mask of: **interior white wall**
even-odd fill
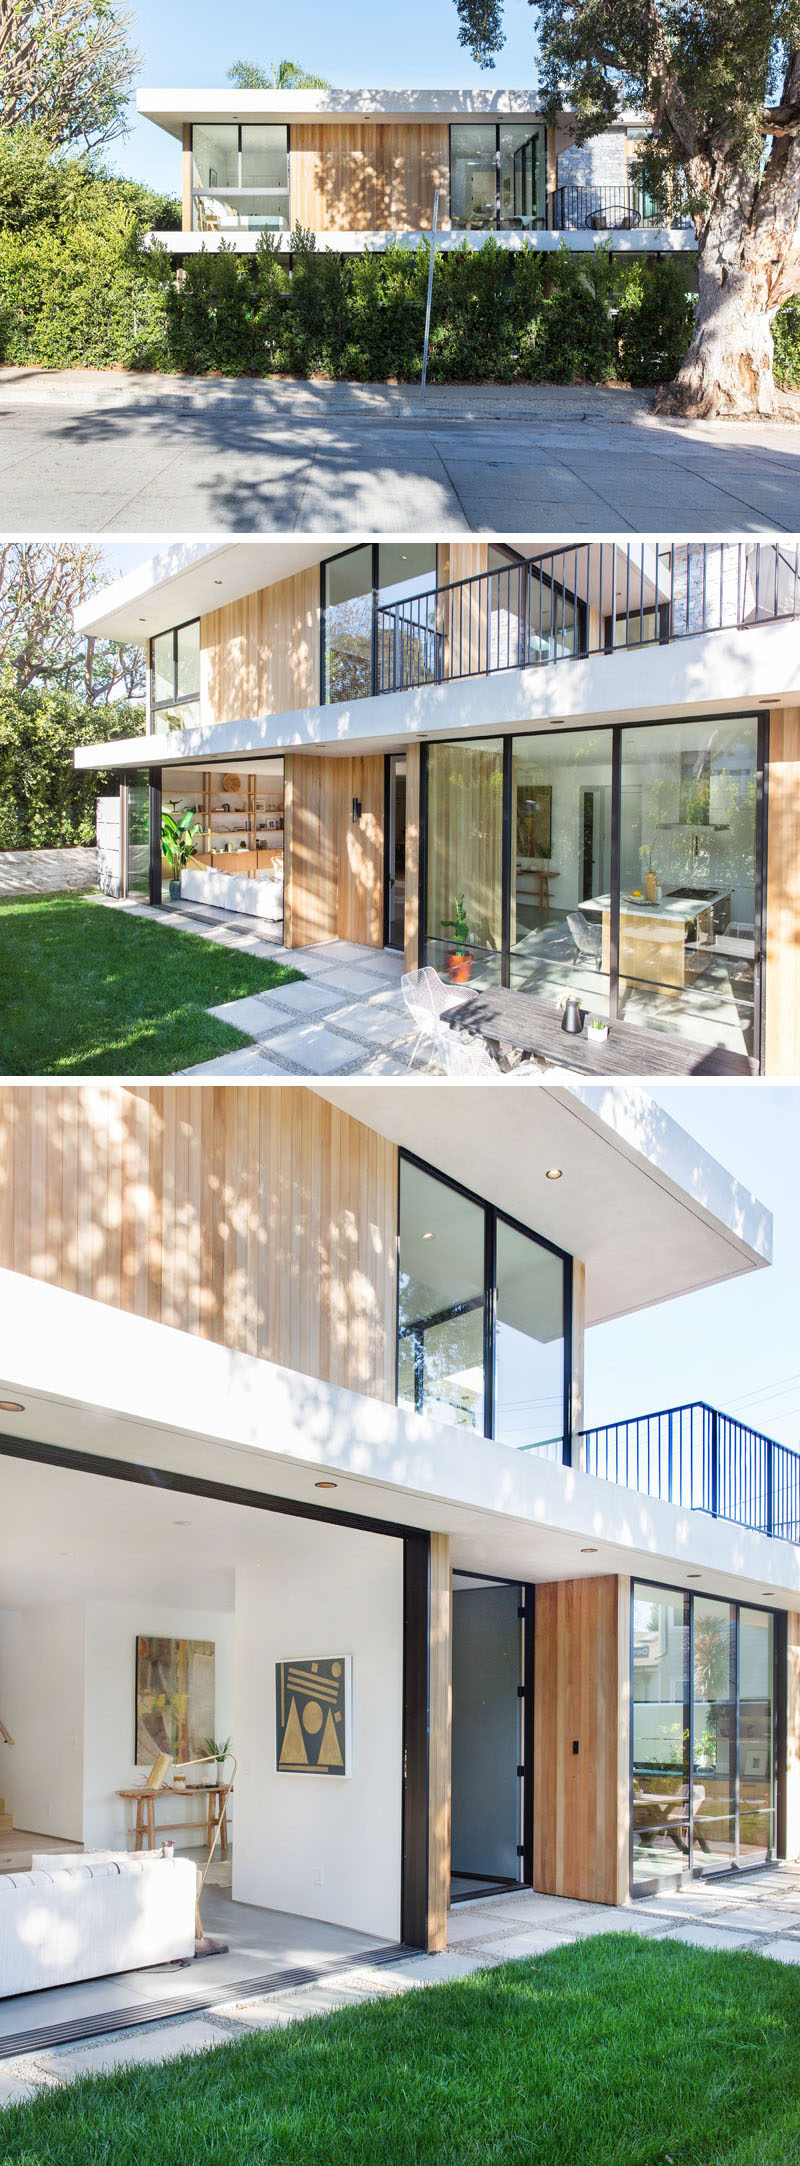
[[[135,1651],[137,1634],[213,1640],[215,1647],[215,1737],[232,1737],[234,1751],[234,1618],[232,1613],[134,1601],[86,1603],[83,1841],[87,1847],[125,1847],[125,1832],[134,1822],[135,1806],[116,1797],[116,1790],[143,1781],[143,1770],[135,1764]],[[175,1833],[174,1840],[183,1846],[205,1842],[205,1823],[199,1819],[199,1804],[172,1798],[156,1810],[156,1828],[160,1821],[187,1822],[187,1834]],[[197,1779],[203,1781],[203,1770],[197,1770]]]
[[[0,1611],[0,1715],[15,1740],[14,1748],[0,1747],[0,1791],[17,1829],[79,1842],[82,1838],[84,1715],[84,1616],[82,1603],[70,1602],[28,1610]]]
[[[265,1564],[240,1568],[236,1586],[236,1684],[238,1776],[233,1892],[236,1899],[397,1939],[400,1935],[402,1727],[402,1545],[399,1540],[317,1523],[280,1520]],[[276,1772],[275,1664],[280,1660],[351,1655],[353,1666],[352,1774],[345,1779]]]

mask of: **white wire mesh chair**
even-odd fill
[[[425,1050],[429,1059],[434,1056],[442,1065],[446,1065],[445,1042],[451,1035],[441,1021],[444,1010],[456,1004],[458,997],[440,978],[431,966],[402,974],[401,989],[405,1004],[416,1026],[418,1034],[410,1058],[410,1066],[414,1066],[418,1053]]]

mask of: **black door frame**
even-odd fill
[[[699,716],[680,716],[672,720],[715,722],[745,719],[750,715],[756,721],[756,768],[754,918],[753,1059],[759,1074],[763,1072],[766,981],[765,960],[766,922],[769,748],[769,710],[753,708]],[[627,729],[665,729],[670,724],[657,721],[624,724],[598,724],[609,733],[611,760],[610,950],[608,988],[610,1021],[617,1020],[619,1010],[620,871],[622,770],[624,737]],[[496,742],[502,753],[501,915],[500,984],[506,988],[510,985],[511,946],[510,942],[513,817],[513,745],[521,738],[549,738],[552,728],[541,730],[518,730],[497,735]],[[431,744],[469,744],[472,740],[467,736],[457,739],[441,738],[420,744],[419,892],[418,897],[420,966],[427,961],[427,888],[429,753]],[[587,735],[578,725],[559,725],[558,736]],[[484,741],[478,731],[475,740]]]
[[[401,1937],[406,1946],[427,1949],[429,1889],[428,1880],[430,1727],[430,1627],[431,1605],[430,1538],[428,1531],[339,1508],[299,1501],[266,1492],[186,1474],[147,1462],[127,1461],[0,1433],[0,1460],[6,1458],[65,1469],[145,1487],[239,1505],[285,1517],[317,1521],[394,1538],[403,1544],[403,1642]]]

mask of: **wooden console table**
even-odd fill
[[[210,1847],[220,1810],[220,1800],[227,1787],[226,1783],[190,1784],[173,1784],[154,1790],[139,1786],[119,1789],[116,1794],[122,1799],[136,1802],[136,1816],[134,1832],[134,1852],[154,1849],[161,1835],[185,1830],[190,1822],[162,1822],[157,1836],[155,1817],[155,1805],[161,1798],[198,1798],[206,1802],[206,1838]],[[224,1858],[228,1853],[227,1799],[220,1826],[220,1850]]]

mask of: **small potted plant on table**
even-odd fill
[[[162,851],[170,867],[169,894],[172,901],[179,901],[181,892],[180,879],[182,871],[196,851],[200,828],[194,810],[187,808],[177,821],[169,811],[162,811]]]
[[[441,920],[442,929],[453,933],[453,946],[447,957],[447,968],[450,979],[457,984],[469,981],[473,965],[473,958],[470,952],[470,937],[463,896],[455,899],[455,915],[451,920]]]
[[[230,1747],[230,1737],[219,1740],[209,1737],[203,1740],[203,1749],[205,1754],[216,1760],[216,1784],[221,1785],[224,1781],[224,1762]]]

